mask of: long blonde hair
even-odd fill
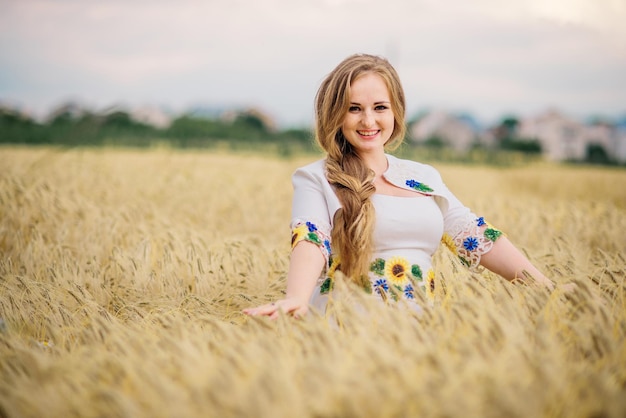
[[[406,129],[404,120],[405,114],[405,96],[397,72],[387,60],[381,57],[363,54],[356,54],[344,59],[325,79],[318,90],[315,100],[316,124],[315,131],[317,143],[327,152],[326,167],[326,177],[333,186],[342,206],[335,214],[331,235],[333,251],[340,261],[340,271],[360,286],[369,286],[369,281],[367,277],[373,251],[373,230],[375,217],[374,208],[370,198],[375,191],[373,183],[374,172],[368,168],[343,135],[341,127],[350,105],[350,89],[354,80],[367,73],[376,73],[385,81],[390,97],[391,107],[394,117],[394,128],[390,138],[385,145],[386,150],[392,150],[398,147],[403,141]]]

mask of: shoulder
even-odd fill
[[[326,176],[325,159],[321,159],[296,169],[292,175],[292,182],[294,186],[296,186],[314,183],[321,185],[323,187],[327,181]]]
[[[301,174],[311,174],[315,175],[320,174],[325,175],[325,169],[326,159],[321,159],[316,161],[315,161],[304,166],[300,167],[295,170],[294,174],[300,173]]]
[[[414,179],[425,182],[438,183],[442,182],[441,176],[438,170],[434,167],[430,165],[411,160],[401,159],[392,155],[386,155],[389,162],[389,172],[404,179]]]

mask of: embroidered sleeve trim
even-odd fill
[[[320,249],[326,261],[327,266],[331,255],[330,237],[330,230],[322,230],[323,227],[318,228],[317,224],[310,221],[297,220],[292,223],[292,229],[291,242],[292,250],[301,241],[307,241],[317,245]]]
[[[481,271],[480,264],[482,255],[490,251],[494,243],[503,233],[485,221],[483,217],[474,218],[474,215],[469,215],[463,220],[458,222],[452,230],[444,234],[442,238],[442,243],[468,268],[473,271]]]

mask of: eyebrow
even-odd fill
[[[388,101],[377,101],[379,102],[374,102],[374,105],[383,104],[389,104],[392,102]],[[350,104],[355,105],[361,105],[360,103],[356,102],[350,102]]]

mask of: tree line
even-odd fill
[[[45,122],[39,122],[30,117],[9,109],[0,109],[0,143],[36,145],[85,146],[122,146],[147,147],[160,143],[167,143],[174,147],[209,147],[218,143],[227,143],[245,145],[269,143],[292,147],[313,148],[312,132],[308,129],[298,128],[278,130],[272,128],[258,115],[252,112],[237,112],[231,119],[199,117],[189,113],[175,117],[167,127],[161,128],[133,119],[129,113],[122,110],[117,110],[104,114],[85,112],[76,113],[70,110],[59,112]]]

